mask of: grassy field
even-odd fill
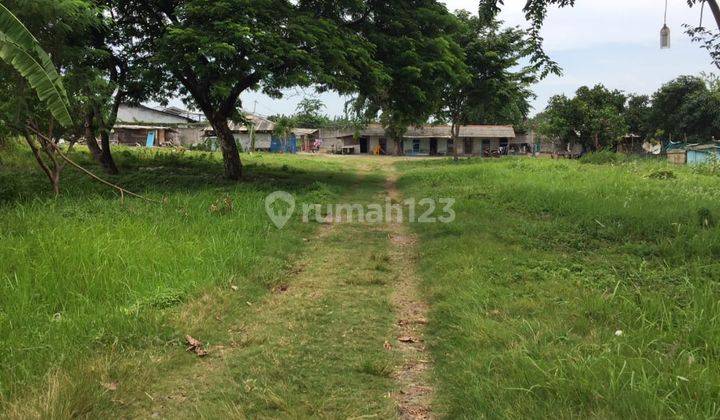
[[[246,180],[238,185],[221,180],[221,162],[216,154],[118,149],[115,154],[123,174],[112,180],[136,192],[167,201],[163,206],[127,198],[123,204],[113,192],[68,169],[64,172],[62,197],[53,200],[48,186],[24,148],[0,152],[0,401],[5,409],[26,405],[61,417],[96,411],[100,400],[112,405],[107,390],[97,385],[99,380],[138,375],[137,383],[151,370],[148,364],[129,355],[148,356],[169,349],[184,349],[184,334],[195,334],[211,342],[224,338],[221,327],[208,328],[202,324],[226,309],[241,318],[251,308],[245,303],[259,300],[286,279],[287,271],[302,254],[304,239],[318,227],[295,222],[281,232],[272,226],[264,211],[264,197],[276,189],[293,192],[301,202],[325,203],[357,181],[355,170],[335,161],[258,155],[246,157]],[[216,296],[215,307],[189,315],[188,309],[206,296]],[[72,158],[97,171],[86,153],[75,153]],[[221,297],[232,292],[232,303]],[[62,393],[51,398],[43,393]],[[38,397],[36,402],[28,403],[26,399]]]
[[[67,168],[61,197],[55,199],[25,148],[0,150],[0,418],[139,417],[143,418],[393,417],[407,383],[435,390],[434,415],[447,418],[508,417],[720,417],[720,187],[715,172],[655,163],[617,160],[614,164],[585,164],[573,161],[517,159],[463,161],[302,156],[245,155],[246,179],[240,183],[223,182],[218,154],[119,148],[114,152],[123,173],[111,180],[165,204],[120,199],[110,190]],[[299,211],[283,231],[275,228],[265,214],[264,197],[277,189],[291,192],[302,203],[385,203],[396,175],[404,198],[456,198],[454,223],[411,225],[418,239],[401,232],[409,226],[300,223]],[[408,325],[398,307],[407,286],[418,282],[430,308],[424,337],[431,354],[403,354],[399,325]],[[201,359],[186,351],[185,334],[201,339],[211,354]],[[419,364],[430,366],[434,377],[408,376]],[[98,171],[84,150],[72,158]]]
[[[436,410],[450,417],[533,417],[666,418],[671,417],[710,418],[720,416],[720,232],[715,222],[720,215],[720,178],[653,162],[630,162],[613,165],[593,165],[567,161],[510,160],[471,160],[456,164],[446,161],[420,161],[399,164],[405,174],[400,185],[406,196],[456,197],[457,220],[453,224],[415,225],[420,238],[420,268],[431,309],[430,333],[438,390]]]

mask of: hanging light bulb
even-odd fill
[[[668,0],[666,0],[665,4],[665,8],[664,23],[662,28],[660,32],[660,43],[661,49],[669,49],[671,45],[670,35],[671,33],[670,29],[667,25],[667,20]]]
[[[660,41],[661,49],[669,49],[671,46],[670,32],[670,28],[665,24],[664,24],[661,30],[660,35]]]

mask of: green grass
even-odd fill
[[[111,181],[166,203],[159,205],[128,198],[121,202],[115,193],[68,168],[63,177],[61,197],[55,199],[26,149],[0,150],[0,417],[292,417],[391,417],[395,412],[390,394],[397,391],[398,354],[384,349],[384,342],[395,342],[395,317],[390,299],[402,270],[392,262],[388,226],[340,225],[330,229],[301,223],[299,211],[284,230],[276,230],[264,213],[264,197],[277,189],[292,192],[303,203],[384,202],[385,160],[245,154],[246,178],[239,184],[222,180],[218,154],[119,148],[114,152],[123,173]],[[720,189],[717,171],[614,158],[602,164],[597,158],[588,163],[560,160],[417,160],[397,162],[404,198],[455,197],[457,217],[454,223],[416,225],[419,270],[430,309],[427,339],[435,363],[436,413],[451,418],[506,417],[719,417],[720,409]],[[202,360],[185,351],[184,334],[203,340],[211,354]],[[98,172],[85,150],[72,157]]]
[[[610,165],[590,165],[569,161],[509,159],[496,161],[470,160],[455,164],[449,161],[419,161],[399,164],[404,174],[399,183],[406,197],[455,197],[457,218],[453,224],[414,225],[421,240],[420,268],[427,297],[431,305],[430,345],[436,361],[435,376],[438,383],[437,409],[450,417],[570,417],[587,416],[603,418],[720,417],[720,251],[720,229],[710,221],[720,218],[720,177],[695,174],[691,168],[669,166],[663,163],[629,161]]]
[[[307,158],[261,155],[245,156],[246,181],[232,184],[221,179],[222,163],[217,155],[189,152],[117,149],[115,155],[123,174],[110,179],[133,191],[167,202],[161,206],[126,197],[124,203],[110,190],[67,168],[62,179],[62,196],[55,200],[26,149],[17,148],[0,152],[0,350],[0,403],[4,406],[42,392],[33,392],[65,382],[71,385],[64,396],[70,399],[67,407],[46,407],[44,414],[77,415],[91,409],[95,398],[110,400],[96,382],[82,388],[96,362],[105,359],[103,375],[119,371],[112,366],[129,355],[166,348],[183,348],[185,310],[205,294],[237,285],[236,297],[244,305],[270,293],[303,250],[304,240],[317,226],[293,223],[280,232],[271,224],[264,212],[264,197],[274,190],[285,190],[297,195],[299,201],[323,202],[337,196],[357,179],[353,169],[336,162]],[[76,152],[72,158],[99,172],[86,153]],[[138,362],[135,373],[149,368]],[[213,203],[220,203],[221,210],[213,210]]]

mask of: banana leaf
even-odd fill
[[[52,114],[62,126],[68,127],[72,125],[72,119],[69,112],[69,101],[60,76],[55,67],[50,57],[41,47],[37,40],[17,17],[0,3],[0,58],[12,65],[25,78],[36,91],[40,99],[45,102]]]
[[[45,103],[51,113],[60,124],[65,127],[71,127],[73,123],[69,110],[68,103],[63,98],[52,78],[36,57],[11,40],[4,34],[0,32],[0,58],[8,63],[24,77],[36,92],[41,101]]]

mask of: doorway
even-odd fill
[[[464,142],[464,154],[468,155],[472,155],[473,153],[473,141],[469,139],[465,139]]]
[[[379,154],[382,155],[386,155],[387,153],[387,140],[383,138],[382,137],[379,141],[379,147],[380,149]]]
[[[433,156],[437,155],[438,149],[438,143],[437,139],[430,139],[429,148],[429,153],[432,157]]]
[[[361,138],[360,141],[360,152],[361,154],[365,154],[369,153],[368,139],[366,138]]]

